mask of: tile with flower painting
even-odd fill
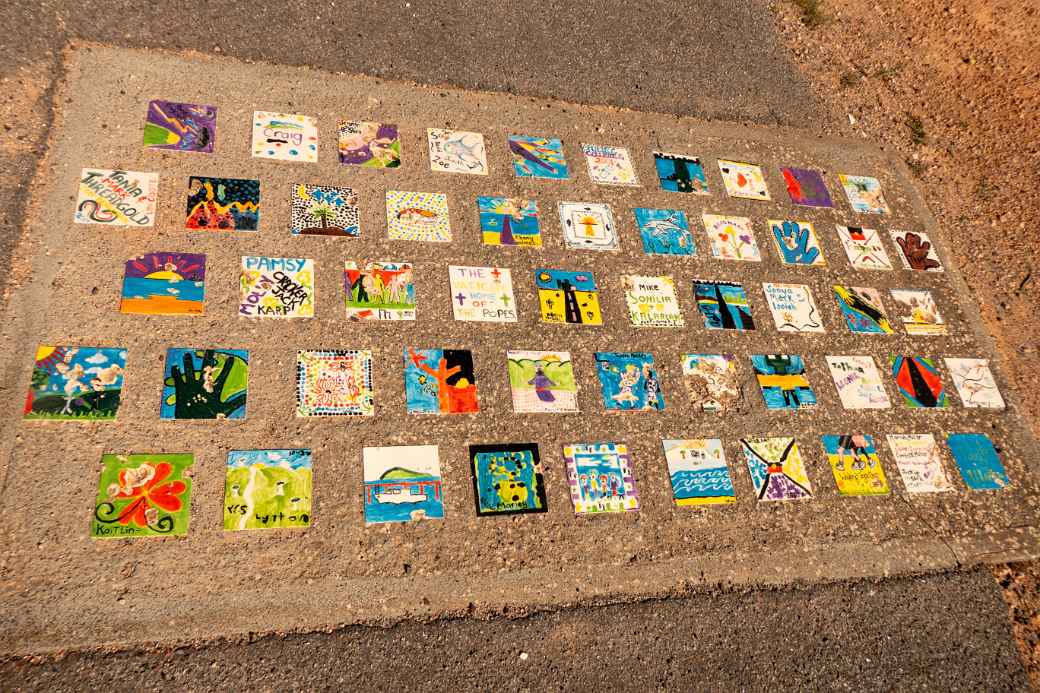
[[[187,534],[189,526],[192,484],[191,472],[195,457],[191,454],[157,454],[103,454],[101,462],[102,466],[91,526],[91,537],[97,539],[118,539],[148,536],[182,536]]]
[[[702,217],[704,226],[710,241],[713,257],[725,260],[735,260],[759,262],[762,258],[753,233],[751,219],[744,217],[736,217],[710,214],[704,213]]]

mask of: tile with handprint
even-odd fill
[[[789,265],[827,266],[813,225],[809,222],[769,219],[767,222],[771,230],[773,240],[782,262]]]
[[[167,352],[160,415],[160,419],[244,419],[246,415],[246,405],[249,362],[248,351],[235,349],[217,350],[213,349],[171,348]]]

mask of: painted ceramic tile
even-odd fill
[[[883,309],[880,292],[876,289],[868,287],[857,287],[834,285],[834,289],[837,301],[850,331],[854,333],[879,334],[893,334],[893,329]]]
[[[200,230],[257,231],[260,212],[260,184],[259,180],[222,178],[214,178],[191,176],[189,182],[186,228]]]
[[[278,529],[305,528],[311,526],[312,508],[312,466],[311,451],[307,449],[276,449],[272,450],[231,450],[227,457],[224,505],[224,530],[231,531],[262,529]]]
[[[516,198],[481,196],[477,198],[482,239],[484,245],[493,245],[538,247],[542,245],[538,206],[535,200]]]
[[[529,443],[510,444],[510,443],[486,445],[469,445],[469,451],[477,514],[483,516],[546,512],[547,506],[544,483],[537,444]]]
[[[602,325],[602,316],[598,299],[598,290],[592,273],[549,269],[536,269],[534,275],[539,301],[542,322],[557,324],[573,324]]]
[[[573,505],[577,514],[588,514],[611,512],[638,511],[640,505],[633,475],[631,457],[625,445],[613,443],[595,443],[587,444],[577,443],[564,446],[564,454]]]
[[[235,349],[219,350],[211,349],[169,348],[166,355],[160,415],[160,419],[245,419],[246,409],[249,363],[248,351]]]
[[[560,139],[515,135],[509,135],[508,144],[512,157],[514,174],[518,177],[528,177],[561,180],[569,179],[568,167]]]
[[[386,193],[387,223],[387,231],[389,240],[402,240],[440,242],[450,242],[452,238],[446,194],[389,190]]]
[[[300,184],[293,186],[291,194],[291,230],[294,235],[309,235],[355,237],[359,237],[359,214],[357,193],[351,188]]]
[[[385,320],[416,320],[416,300],[413,282],[413,269],[411,263],[371,261],[361,268],[354,262],[348,260],[344,265],[344,279],[345,301],[347,317],[352,321]]]
[[[854,211],[861,213],[886,214],[891,213],[882,193],[879,181],[875,178],[871,177],[839,174],[839,178],[851,205]]]
[[[705,411],[728,411],[744,400],[735,365],[735,357],[730,354],[683,354],[681,358],[684,380],[692,402],[696,406]]]
[[[479,412],[479,408],[472,356],[470,350],[430,349],[417,349],[405,346],[403,353],[404,359],[404,374],[407,408],[409,413],[425,413],[442,414]]]
[[[850,496],[887,495],[890,489],[878,456],[872,436],[864,434],[846,434],[842,435],[822,435],[823,445],[834,476],[839,496]]]
[[[770,200],[771,198],[767,188],[762,170],[759,166],[747,163],[719,159],[718,163],[727,192],[732,197],[762,200]]]
[[[840,240],[853,269],[864,270],[892,270],[892,265],[878,232],[874,229],[836,225]]]
[[[644,252],[649,255],[669,255],[690,256],[696,254],[696,248],[691,236],[685,213],[679,210],[665,209],[635,208],[634,213],[642,240]]]
[[[933,434],[889,434],[887,438],[889,446],[904,484],[908,493],[928,493],[945,492],[953,490],[942,465],[942,454]]]
[[[988,360],[971,358],[945,358],[945,361],[963,405],[967,408],[981,408],[1002,409],[1006,407],[990,369]]]
[[[698,280],[694,280],[694,293],[698,308],[704,317],[705,327],[709,329],[726,329],[747,331],[755,329],[748,297],[743,287],[738,283]]]
[[[906,405],[911,408],[947,408],[949,404],[945,389],[933,359],[925,357],[901,356],[890,356],[893,377]]]
[[[891,404],[882,382],[880,374],[872,357],[868,355],[860,356],[826,356],[831,375],[844,408],[852,410],[889,408]]]
[[[632,186],[639,186],[638,179],[627,148],[617,146],[588,144],[582,143],[581,147],[586,159],[590,177],[594,183],[605,185]]]
[[[638,327],[684,327],[684,322],[675,291],[674,279],[670,276],[621,275],[621,281],[632,325]]]
[[[23,411],[24,419],[69,420],[111,420],[115,418],[120,404],[127,353],[124,348],[57,346],[40,345],[36,350],[30,384]]]
[[[454,319],[462,321],[493,322],[517,322],[517,313],[513,293],[510,270],[505,268],[486,267],[449,266],[449,278]]]
[[[808,332],[821,333],[825,332],[820,315],[808,286],[797,284],[763,283],[763,289],[777,329],[782,332]]]
[[[418,446],[363,447],[364,513],[366,525],[393,522],[404,522],[428,519],[443,519],[444,513],[441,475],[437,445],[422,445]]]
[[[805,365],[802,356],[781,354],[751,355],[754,372],[768,409],[799,409],[814,408],[817,403],[816,397],[805,375]]]
[[[474,132],[431,128],[427,129],[431,169],[435,171],[483,175],[488,175],[488,169],[483,134]]]
[[[825,183],[820,173],[812,170],[790,167],[782,167],[781,171],[792,203],[805,206],[831,208],[833,204]]]
[[[253,115],[252,138],[252,155],[255,157],[298,162],[317,162],[318,132],[316,120],[310,116],[271,112],[255,111]]]
[[[189,527],[193,469],[194,458],[192,454],[133,454],[127,455],[103,454],[90,537],[97,539],[120,539],[145,536],[186,536]]]
[[[302,351],[297,352],[297,417],[326,416],[374,416],[374,397],[372,373],[372,352],[368,350],[326,350]]]
[[[813,226],[810,222],[801,222],[769,219],[767,222],[771,229],[773,241],[783,263],[788,265],[827,266]]]
[[[153,227],[156,212],[159,174],[103,169],[83,168],[78,185],[78,194],[74,219],[76,223],[90,224],[94,223],[123,226]]]
[[[578,412],[577,387],[570,354],[566,352],[538,351],[516,351],[507,351],[508,370],[514,413],[537,413]]]
[[[563,230],[565,245],[570,248],[600,250],[613,250],[618,248],[619,240],[612,212],[609,205],[601,203],[561,202],[559,206],[559,213]]]
[[[967,486],[973,490],[996,490],[1010,486],[1010,480],[990,439],[985,434],[971,433],[955,433],[948,436],[947,441],[956,464]]]
[[[315,291],[314,286],[314,260],[298,258],[279,258],[260,256],[243,256],[241,263],[240,288],[241,292],[239,315],[247,317],[296,318],[309,318],[314,316]]]
[[[652,354],[647,353],[596,352],[595,359],[605,408],[610,411],[647,410],[664,410],[665,404],[658,375],[654,366]]]
[[[371,168],[395,168],[401,165],[401,146],[397,124],[362,121],[340,121],[338,125],[338,144],[339,160],[341,164],[361,166]]]
[[[151,100],[149,104],[144,129],[143,142],[145,147],[155,149],[207,153],[214,152],[216,128],[217,108],[212,106],[173,102],[162,100]]]
[[[897,304],[901,314],[899,318],[908,334],[929,336],[946,335],[947,331],[946,327],[930,291],[911,289],[892,289],[890,293]]]
[[[679,506],[730,504],[735,502],[735,494],[729,470],[726,464],[722,441],[718,439],[690,439],[686,440],[662,440],[675,503]]]
[[[750,219],[742,217],[731,217],[709,214],[702,214],[704,226],[710,240],[713,257],[725,260],[761,261],[761,255],[754,236]]]
[[[889,233],[893,241],[900,250],[898,256],[904,269],[935,272],[943,272],[943,268],[935,249],[928,235],[922,232],[917,232],[890,230]]]
[[[812,498],[812,489],[795,437],[771,437],[769,438],[749,438],[740,440],[741,445],[758,501],[777,501]]]
[[[201,315],[204,311],[206,255],[162,252],[152,252],[126,261],[119,310],[124,313],[164,315]]]

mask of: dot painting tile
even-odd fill
[[[349,416],[374,416],[374,397],[372,373],[372,352],[368,350],[302,350],[297,352],[297,402],[296,413],[298,417]]]
[[[387,235],[390,240],[398,240],[440,242],[450,242],[452,238],[447,199],[447,194],[440,193],[387,190],[386,195]]]

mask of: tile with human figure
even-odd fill
[[[562,413],[578,411],[577,388],[571,357],[568,352],[511,350],[507,352],[507,365],[514,413]]]
[[[407,409],[409,413],[418,414],[430,413],[436,414],[476,413],[479,409],[472,354],[470,350],[448,349],[437,349],[404,347],[404,375]]]
[[[411,263],[403,262],[374,261],[366,263],[363,268],[353,261],[346,261],[344,265],[344,280],[345,302],[347,317],[352,321],[384,321],[405,320],[414,321],[416,317],[416,299],[413,281],[413,269]]]
[[[592,443],[577,443],[565,445],[563,450],[573,506],[577,514],[596,514],[606,512],[621,512],[638,511],[640,507],[632,466],[631,456],[626,445],[606,442]]]
[[[757,438],[741,438],[740,443],[751,478],[756,498],[760,501],[779,501],[809,499],[813,497],[812,488],[796,439],[792,437],[761,437]]]
[[[665,409],[665,402],[652,354],[639,352],[596,352],[595,359],[604,405],[607,411],[659,411]]]
[[[562,324],[603,325],[602,316],[598,298],[598,290],[593,274],[588,272],[562,270],[539,268],[534,271],[535,283],[538,295],[542,323]]]
[[[474,488],[476,511],[479,516],[491,516],[547,512],[547,505],[545,488],[537,443],[500,443],[500,444],[469,445],[470,465]]]
[[[835,480],[839,496],[858,496],[885,495],[891,492],[878,456],[872,436],[865,434],[822,435],[822,443]]]
[[[190,453],[146,453],[142,454],[103,454],[101,462],[102,466],[91,524],[90,536],[95,539],[123,539],[141,537],[184,536],[188,532],[190,516],[194,455]]]
[[[938,336],[947,334],[947,328],[930,291],[919,289],[891,289],[890,293],[900,312],[899,319],[908,334],[920,336]]]
[[[404,522],[444,518],[443,494],[438,445],[416,445],[411,446],[367,447],[362,448],[363,476],[363,506],[366,525],[394,522]]]

